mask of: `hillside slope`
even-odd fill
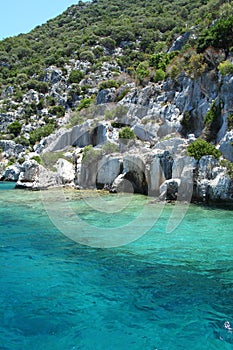
[[[73,149],[76,163],[86,146],[93,153],[89,146],[100,148],[106,145],[102,155],[119,152],[148,153],[144,163],[149,162],[154,149],[161,149],[161,143],[166,139],[174,139],[173,159],[177,150],[175,146],[177,139],[181,139],[185,149],[198,137],[206,142],[204,148],[197,143],[197,149],[188,149],[189,154],[199,161],[203,155],[212,156],[214,164],[222,170],[210,175],[204,174],[216,183],[216,178],[223,171],[227,179],[222,187],[223,198],[232,198],[233,126],[233,63],[232,59],[233,31],[232,2],[224,2],[215,0],[186,2],[187,1],[128,1],[126,6],[124,1],[98,0],[72,6],[59,16],[36,28],[28,34],[6,39],[0,42],[0,85],[1,89],[0,110],[0,138],[2,179],[11,179],[4,169],[12,163],[17,165],[18,173],[12,176],[15,181],[21,171],[20,164],[33,158],[41,162],[40,157],[44,154],[56,151],[62,152],[66,149]],[[154,192],[158,194],[160,185],[165,181],[174,178],[175,171],[171,172],[161,177]],[[140,192],[148,192],[140,179],[133,178],[134,188]],[[77,172],[74,177],[77,184],[82,187],[85,176],[78,177]],[[101,186],[113,184],[113,176],[110,183],[100,179],[97,181]],[[221,156],[221,165],[214,163]],[[47,166],[46,160],[44,156],[43,164]],[[201,189],[195,196],[200,197]],[[165,143],[163,151],[167,151]],[[100,153],[97,158],[101,159]]]

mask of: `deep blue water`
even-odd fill
[[[166,234],[166,226],[174,206],[166,205],[152,229],[137,240],[124,246],[112,248],[94,248],[76,243],[68,238],[55,227],[46,213],[40,193],[12,189],[14,184],[0,183],[0,332],[0,350],[123,350],[233,349],[233,219],[231,210],[215,209],[191,205],[179,226],[172,232]],[[89,206],[92,200],[94,204],[95,198],[86,202],[69,190],[66,195],[67,202],[82,218],[93,225],[93,235],[96,227],[114,226],[121,231],[122,227],[135,218],[145,202],[145,196],[134,196],[131,204],[113,215],[103,212],[99,212]],[[110,204],[116,197],[109,195],[103,197]],[[150,210],[158,210],[156,203],[150,203]]]

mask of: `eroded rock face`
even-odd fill
[[[21,152],[23,152],[25,149],[25,147],[20,144],[16,144],[14,141],[10,140],[0,140],[0,149],[3,151],[3,155],[7,158],[13,157],[17,158]]]
[[[111,185],[118,176],[122,171],[122,166],[123,162],[121,156],[115,156],[107,155],[102,158],[98,163],[97,180],[97,185],[101,187],[104,187],[104,185]]]
[[[196,173],[194,179],[194,187],[193,198],[199,201],[208,202],[216,202],[220,201],[227,202],[233,202],[233,182],[227,174],[225,168],[220,167],[218,161],[211,156],[202,157],[196,170]]]
[[[180,179],[169,179],[171,180],[166,180],[160,187],[160,194],[159,199],[162,200],[171,201],[175,201],[177,200],[179,188],[181,181]]]
[[[18,180],[16,184],[16,188],[20,188],[36,190],[45,189],[49,188],[57,185],[56,174],[56,173],[50,171],[45,168],[39,164],[34,160],[28,160],[30,161],[25,161],[22,165],[22,167]]]
[[[222,105],[219,128],[216,135],[223,156],[233,162],[233,130],[229,131],[228,119],[229,111],[233,110],[233,78],[229,76],[223,77],[219,74],[208,72],[194,79],[184,74],[179,76],[176,82],[169,79],[161,83],[150,83],[143,88],[134,85],[124,86],[127,90],[125,97],[111,109],[120,107],[114,118],[114,128],[109,121],[104,120],[106,105],[112,105],[121,92],[114,88],[99,91],[98,86],[100,80],[99,76],[85,78],[79,85],[87,84],[91,86],[92,93],[97,92],[97,104],[94,119],[76,126],[69,130],[61,129],[54,134],[42,140],[34,149],[37,153],[61,150],[74,147],[78,149],[88,145],[100,146],[108,141],[119,142],[118,138],[119,128],[128,124],[134,131],[137,137],[137,141],[133,141],[134,147],[125,147],[120,145],[121,155],[114,154],[107,156],[103,156],[88,165],[80,163],[73,170],[73,165],[62,160],[57,163],[57,173],[52,173],[37,164],[32,163],[24,164],[19,175],[10,168],[6,174],[6,178],[18,180],[18,185],[27,188],[47,188],[51,186],[73,184],[74,178],[77,185],[84,187],[92,187],[108,185],[117,190],[126,188],[131,183],[132,191],[158,196],[166,186],[166,198],[172,197],[172,193],[185,193],[193,184],[190,178],[190,173],[195,172],[193,197],[199,200],[231,200],[232,181],[216,160],[210,157],[201,159],[199,163],[187,156],[186,151],[187,144],[203,133],[205,115],[214,100]],[[67,108],[67,81],[64,77],[62,71],[53,66],[45,71],[44,80],[52,84],[49,93],[51,97],[56,97],[59,103]],[[12,141],[1,140],[0,147],[3,151],[3,156],[7,158],[12,157],[19,158],[21,152],[26,151],[22,145],[17,145]],[[30,90],[24,97],[24,103],[37,103],[41,97],[36,91]],[[192,119],[192,127],[186,134],[182,133],[182,121],[185,112]],[[42,126],[38,115],[33,117],[33,124],[23,126],[22,131],[28,134],[36,127]],[[85,72],[89,70],[89,64],[76,61],[73,66]],[[14,120],[8,115],[1,119],[2,130],[7,130],[7,125]],[[109,66],[105,65],[103,76],[109,78]],[[186,140],[179,136],[192,133],[192,139]],[[175,44],[179,44],[180,37]],[[170,140],[163,140],[172,137]]]
[[[76,147],[84,147],[88,145],[92,145],[95,146],[103,143],[108,141],[111,136],[111,126],[109,122],[105,122],[95,123],[94,124],[92,120],[88,120],[88,121],[80,125],[75,126],[71,129],[66,130],[64,129],[60,132],[51,136],[48,146],[44,148],[42,144],[40,148],[43,152],[54,151],[62,150],[66,148],[71,146]]]
[[[7,181],[11,181],[16,182],[18,180],[21,170],[21,166],[19,165],[10,165],[12,166],[8,166],[2,174],[1,176],[1,180]]]
[[[135,134],[140,140],[145,141],[153,141],[156,137],[157,134],[156,131],[154,132],[153,133],[153,129],[146,126],[136,124],[133,128],[132,128]]]
[[[103,104],[110,103],[115,101],[117,95],[116,94],[116,89],[114,88],[110,88],[112,89],[104,89],[99,91],[97,95],[96,102],[98,104]]]
[[[220,144],[220,148],[219,149],[221,153],[222,153],[225,158],[232,162],[233,162],[233,130],[232,130],[228,132],[227,132],[223,139],[222,140]]]
[[[66,160],[61,158],[62,159],[59,159],[56,165],[57,171],[57,175],[56,180],[57,184],[66,185],[75,183],[74,182],[75,176],[74,167],[72,163]]]

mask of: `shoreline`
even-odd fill
[[[15,186],[9,190],[15,190],[31,192],[47,191],[60,190],[70,191],[78,193],[81,195],[85,193],[85,198],[88,193],[90,198],[94,194],[108,195],[117,196],[120,194],[126,195],[128,194],[135,195],[140,195],[146,198],[147,197],[151,204],[161,203],[162,204],[169,204],[174,205],[177,203],[187,205],[192,204],[198,206],[204,206],[208,208],[213,209],[233,210],[233,201],[222,201],[224,200],[214,201],[210,200],[204,201],[199,200],[196,198],[192,198],[190,202],[183,200],[160,200],[158,196],[152,196],[145,194],[141,193],[117,192],[112,192],[107,189],[89,188],[78,188],[75,186],[59,185],[61,186],[52,186],[48,188],[34,188],[20,187],[16,187],[17,182],[8,180],[6,181],[0,181],[0,184],[15,184]]]

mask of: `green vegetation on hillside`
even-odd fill
[[[205,72],[220,71],[221,75],[233,74],[233,67],[230,54],[233,46],[233,3],[220,0],[195,0],[191,1],[181,0],[128,0],[127,4],[122,0],[94,0],[90,2],[80,2],[68,8],[65,12],[28,33],[5,39],[0,42],[0,113],[13,115],[12,125],[8,125],[2,133],[2,137],[21,140],[25,145],[29,142],[33,145],[55,130],[58,125],[62,125],[62,117],[72,108],[69,126],[79,124],[90,117],[89,111],[97,101],[96,97],[101,90],[112,88],[112,102],[116,103],[123,99],[130,90],[127,84],[132,82],[145,87],[149,82],[154,83],[162,81],[170,76],[175,83],[181,72],[196,80]],[[213,110],[209,110],[205,120],[205,136],[211,142],[219,128],[217,117],[212,119]],[[181,122],[184,135],[194,130],[195,119],[188,111]],[[180,48],[170,49],[176,40],[181,37],[186,38]],[[21,129],[21,125],[28,125],[26,138]],[[115,123],[121,128],[123,113]],[[111,118],[106,110],[106,120]],[[215,134],[211,133],[214,125]]]
[[[197,160],[199,160],[204,156],[208,155],[212,155],[214,158],[219,159],[221,155],[221,152],[213,145],[202,139],[197,139],[189,145],[188,144],[187,151],[189,155],[189,156],[193,157]]]
[[[202,51],[209,46],[224,49],[228,52],[233,45],[233,27],[232,6],[231,2],[226,3],[219,0],[196,0],[189,2],[182,0],[169,1],[165,0],[130,0],[126,3],[122,0],[94,0],[90,2],[79,1],[78,5],[73,5],[62,14],[43,25],[37,27],[28,34],[21,34],[15,37],[8,38],[0,42],[0,87],[2,88],[10,84],[16,86],[23,91],[30,86],[38,91],[44,91],[48,90],[48,85],[44,80],[43,68],[53,65],[63,68],[70,59],[80,59],[94,63],[109,58],[116,47],[122,47],[122,52],[118,59],[118,63],[121,67],[139,71],[140,78],[141,72],[138,66],[141,62],[148,62],[151,67],[155,67],[153,55],[164,53],[162,65],[156,67],[164,71],[168,62],[164,64],[167,51],[177,37],[192,27],[193,35],[187,44],[197,48]],[[83,77],[83,73],[78,70],[70,72],[69,79],[70,83],[78,83]],[[33,81],[28,82],[32,77]],[[196,35],[200,37],[196,40]]]

